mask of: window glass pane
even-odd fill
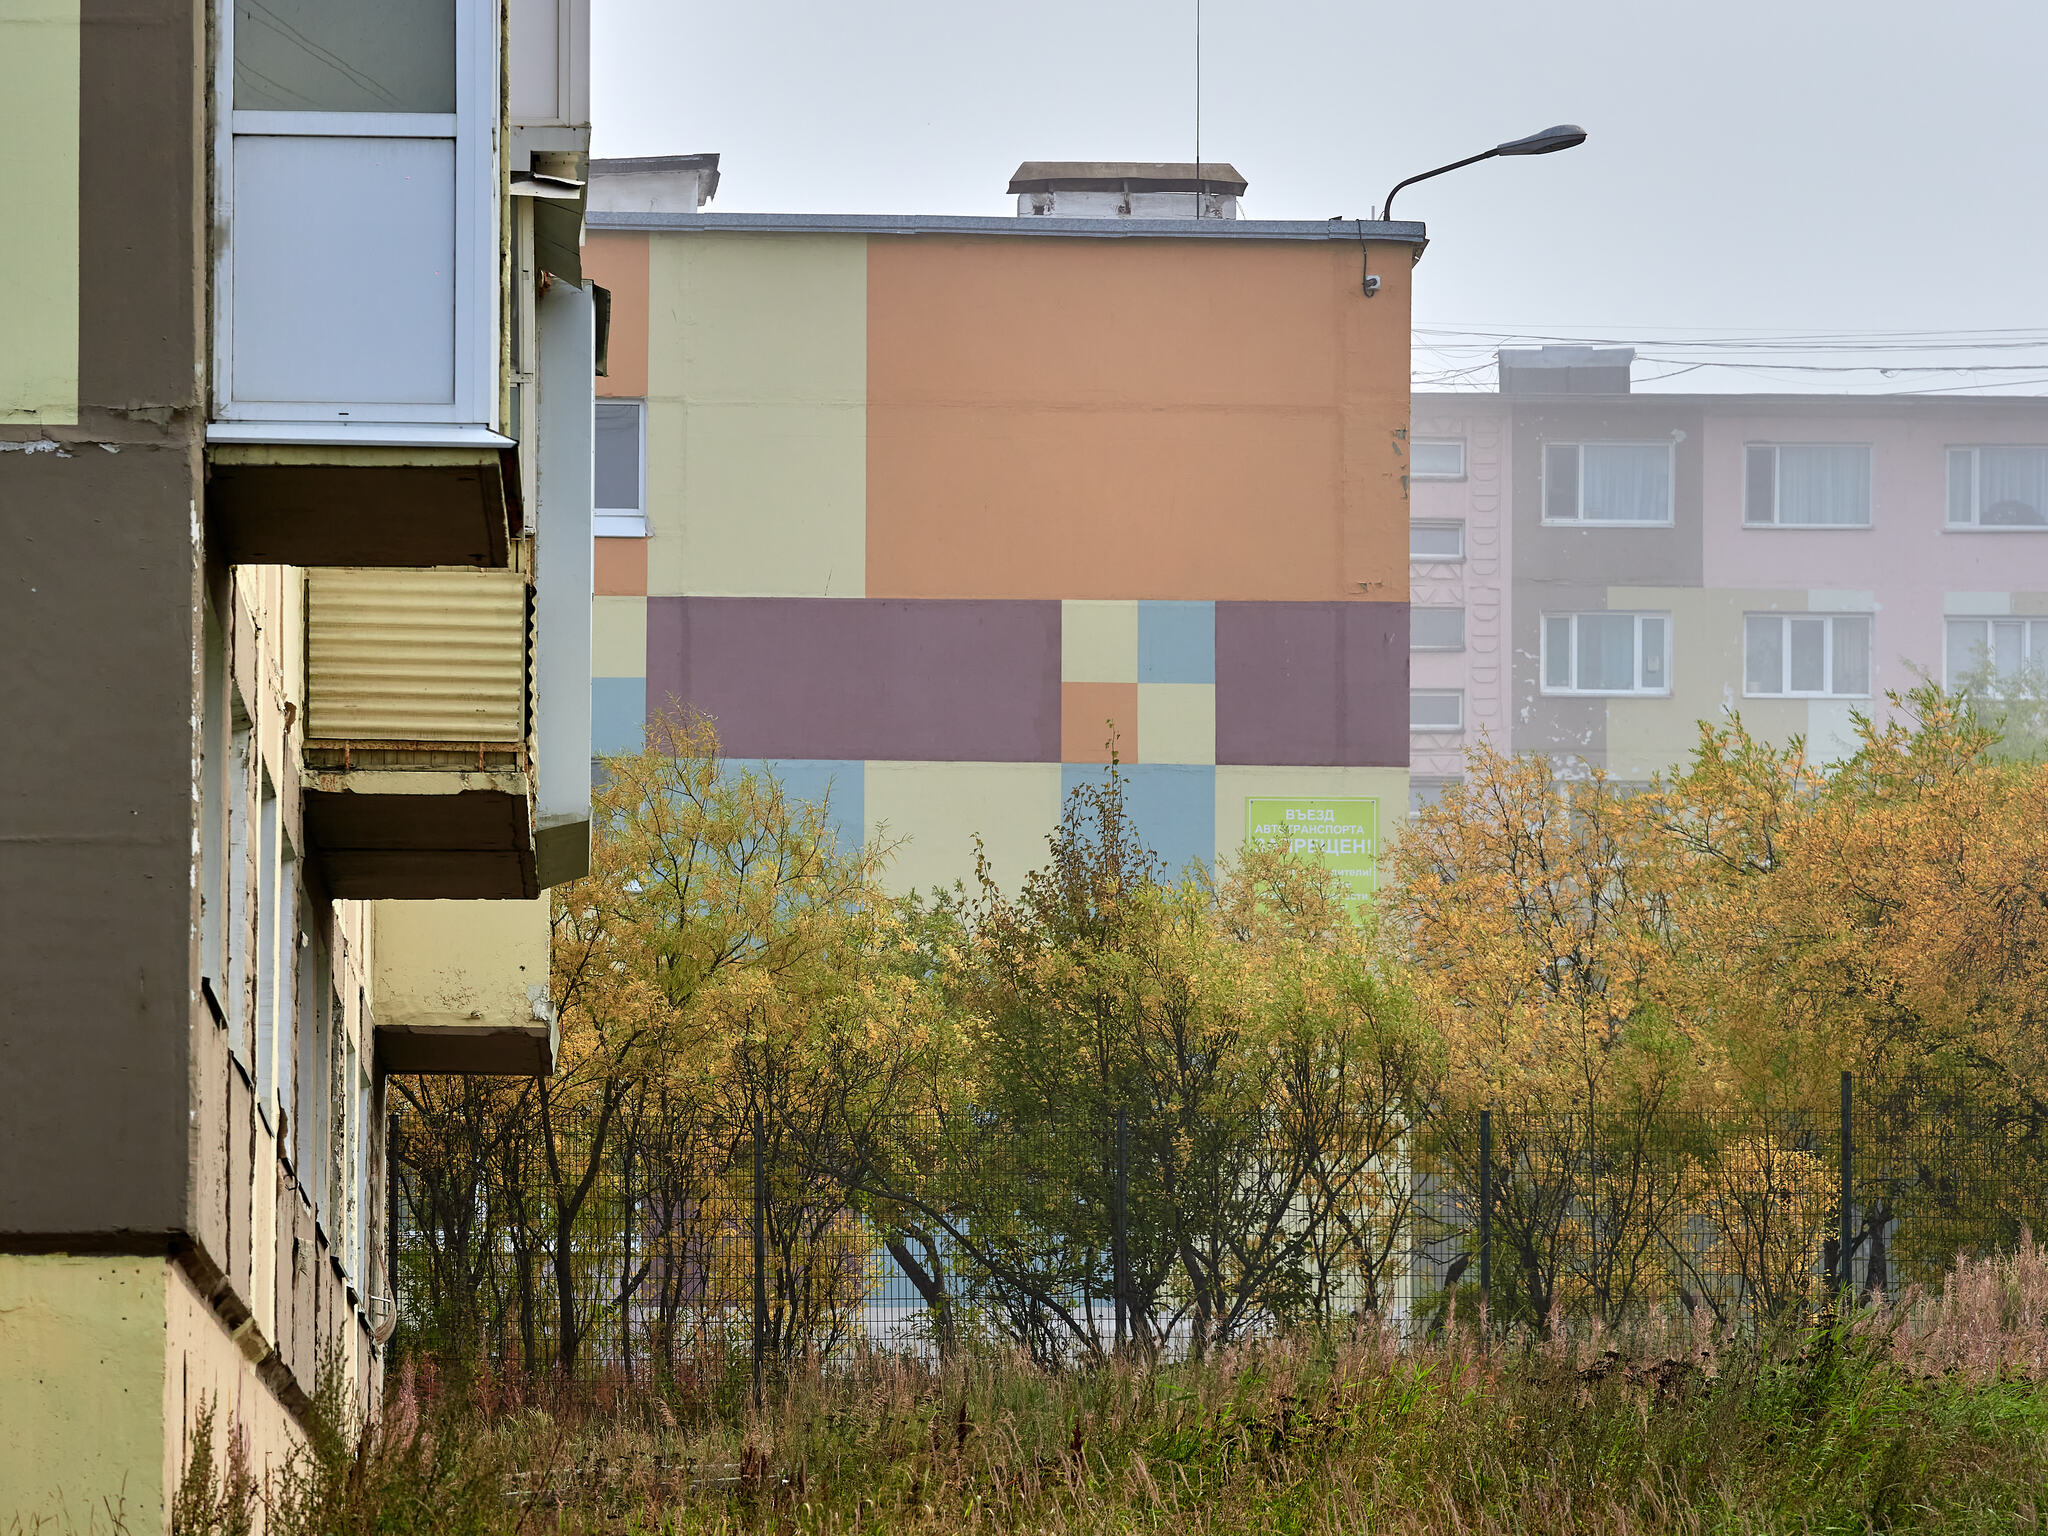
[[[1578,498],[1578,447],[1574,444],[1550,444],[1545,447],[1545,486],[1544,517],[1555,520],[1575,520],[1579,517]]]
[[[1455,522],[1411,523],[1411,560],[1455,560],[1463,558],[1464,524]]]
[[[2024,659],[2023,655],[2025,624],[2017,621],[1994,621],[1992,625],[1992,656],[1994,669],[2000,682],[2009,679],[2020,671]]]
[[[1632,615],[1582,614],[1577,616],[1576,655],[1576,687],[1581,690],[1618,691],[1633,690],[1636,684],[1635,649],[1636,622]]]
[[[1862,446],[1785,445],[1778,448],[1778,522],[1783,525],[1828,526],[1859,526],[1869,524],[1870,490],[1869,450]]]
[[[1951,449],[1948,453],[1948,521],[1952,524],[1970,524],[1973,520],[1972,493],[1972,451],[1965,449]]]
[[[1662,444],[1585,444],[1582,461],[1584,518],[1589,521],[1616,522],[1663,522],[1669,515],[1670,451]]]
[[[1462,607],[1415,607],[1410,611],[1411,649],[1462,650],[1465,644],[1464,623],[1465,613]]]
[[[452,113],[456,111],[455,0],[236,0],[234,18],[234,108],[243,110]]]
[[[1830,688],[1834,694],[1848,696],[1868,696],[1870,689],[1870,619],[1858,617],[1841,617],[1833,620],[1833,675]]]
[[[1775,496],[1776,474],[1774,450],[1770,446],[1752,445],[1746,451],[1746,496],[1745,521],[1767,525],[1775,520]]]
[[[1788,687],[1792,693],[1818,693],[1825,690],[1825,664],[1826,624],[1824,620],[1801,618],[1787,621]]]
[[[1776,694],[1783,691],[1783,621],[1775,616],[1751,616],[1745,620],[1745,690],[1752,694]]]
[[[2029,626],[2029,645],[2028,656],[2030,668],[2040,669],[2048,665],[2048,620],[2035,620]]]
[[[1462,478],[1465,472],[1465,445],[1463,439],[1418,439],[1412,442],[1412,473],[1415,478],[1446,479]]]
[[[1667,622],[1663,617],[1645,617],[1640,620],[1640,635],[1642,658],[1641,686],[1646,690],[1661,691],[1668,686],[1666,667],[1666,644]]]
[[[1979,503],[1979,524],[1986,526],[2048,526],[2048,448],[1983,448],[1978,450]]]
[[[600,511],[643,511],[641,492],[641,434],[642,406],[637,402],[598,401],[595,412],[594,475],[595,507]]]
[[[1962,691],[1969,676],[1982,666],[1985,658],[1985,625],[1979,620],[1949,620],[1946,625],[1947,673],[1944,686],[1951,692]]]
[[[1421,691],[1411,693],[1411,730],[1457,730],[1462,728],[1462,693],[1455,691]]]
[[[1569,688],[1571,684],[1571,620],[1567,615],[1544,618],[1544,686],[1554,688]]]

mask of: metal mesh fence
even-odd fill
[[[394,1117],[396,1294],[409,1340],[508,1367],[702,1382],[746,1375],[757,1361],[817,1360],[856,1347],[931,1353],[971,1339],[1001,1340],[1051,1362],[1133,1346],[1175,1354],[1275,1330],[1380,1316],[1417,1335],[1484,1307],[1494,1326],[1598,1318],[1610,1324],[1681,1308],[1752,1326],[1841,1296],[1897,1298],[1906,1286],[1936,1287],[1957,1256],[2006,1250],[2027,1230],[2048,1231],[2048,1152],[2041,1125],[2020,1110],[1987,1108],[1958,1084],[1852,1094],[1845,1076],[1840,1110],[1712,1116],[1661,1106],[1553,1113],[1533,1108],[1426,1114],[1328,1145],[1240,1149],[1216,1168],[1192,1168],[1119,1116],[1085,1147],[1037,1147],[1030,1128],[901,1116],[825,1134],[765,1117],[718,1115],[661,1093],[538,1114],[531,1093],[473,1087]]]

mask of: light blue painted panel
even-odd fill
[[[1141,838],[1159,856],[1169,877],[1177,878],[1191,860],[1213,865],[1215,854],[1215,769],[1208,765],[1150,764],[1124,764],[1121,769],[1128,782],[1127,801]],[[1062,767],[1062,799],[1078,786],[1105,781],[1107,765],[1069,764]]]
[[[1215,605],[1206,601],[1147,601],[1138,603],[1138,682],[1143,683],[1190,683],[1211,684],[1215,683]]]
[[[853,849],[865,838],[865,762],[858,760],[762,759],[731,758],[726,760],[729,769],[772,773],[792,799],[826,806],[828,819],[842,848]]]
[[[640,678],[593,678],[591,684],[591,734],[593,755],[613,755],[638,751],[644,743],[643,730],[646,711],[645,681]]]

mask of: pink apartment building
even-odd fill
[[[2048,662],[2048,399],[2003,397],[1631,394],[1628,348],[1545,347],[1502,351],[1499,392],[1414,395],[1411,458],[1411,771],[1418,800],[1462,773],[1466,749],[1485,739],[1504,750],[1539,750],[1637,782],[1683,762],[1696,741],[1698,720],[1735,713],[1774,741],[1803,733],[1818,757],[1838,756],[1853,741],[1855,713],[1884,709],[1885,695],[1931,677],[1953,686],[1985,667],[1994,680]]]

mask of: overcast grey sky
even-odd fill
[[[1315,0],[1202,0],[1202,156],[1234,163],[1249,180],[1249,217],[1362,216],[1397,178],[1558,121],[1583,123],[1589,143],[1552,158],[1485,163],[1403,193],[1397,211],[1431,226],[1416,297],[1420,346],[1436,326],[1640,337],[1715,328],[1732,333],[2020,330],[2048,340],[2042,293],[2048,234],[2041,165],[2048,134],[2048,4],[2038,0],[1953,0],[1941,7],[1887,0],[1728,0],[1712,5],[1639,0],[1486,0],[1398,5]],[[971,0],[593,0],[593,111],[598,155],[720,152],[719,210],[1008,213],[1007,175],[1025,158],[1191,159],[1194,147],[1194,0],[1044,0],[1031,6]],[[1856,378],[1711,371],[1673,388],[1843,388]],[[2048,361],[2045,348],[1966,354],[1975,363]],[[1872,387],[1968,384],[1995,376],[1899,377]],[[2015,380],[2048,390],[2048,367]]]

